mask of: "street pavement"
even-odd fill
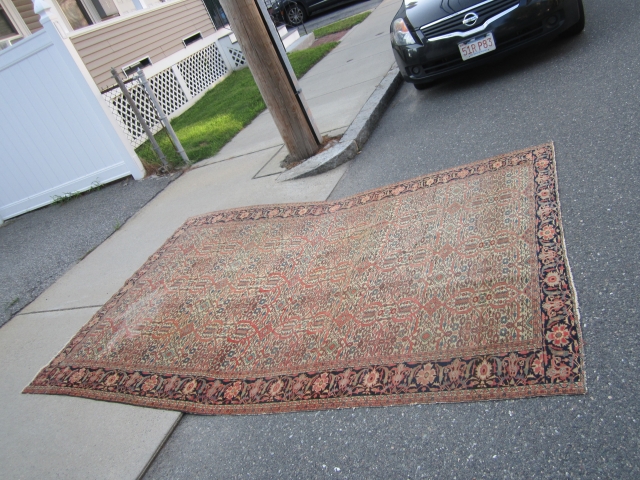
[[[379,186],[549,141],[555,141],[565,240],[578,294],[584,336],[588,391],[587,395],[453,404],[354,409],[255,416],[184,417],[147,472],[146,478],[495,478],[640,478],[640,387],[636,377],[640,350],[639,229],[640,135],[640,46],[635,33],[636,3],[628,0],[584,0],[588,27],[581,36],[530,49],[503,62],[450,79],[420,92],[405,84],[360,155],[351,162],[330,196],[331,200]]]
[[[316,177],[287,182],[276,182],[280,155],[286,154],[282,140],[268,112],[264,112],[222,149],[216,157],[200,162],[171,183],[128,220],[118,212],[120,201],[108,192],[126,191],[117,185],[88,195],[63,206],[83,217],[96,215],[106,229],[107,239],[94,249],[80,241],[79,261],[0,329],[0,444],[0,476],[4,478],[135,478],[142,474],[182,415],[177,412],[56,395],[22,395],[21,391],[44,365],[49,362],[93,315],[187,218],[212,211],[258,204],[310,202],[325,200],[346,170],[345,166]],[[344,36],[340,45],[307,73],[300,83],[321,133],[344,132],[394,63],[387,44],[388,20],[398,8],[399,0],[385,0],[368,19]],[[101,199],[110,205],[95,211],[75,207],[97,202],[91,198]],[[47,232],[27,223],[22,238]],[[87,218],[78,218],[76,228],[95,228]],[[42,214],[41,219],[54,222],[58,217]],[[69,229],[62,240],[72,238],[75,230]],[[29,248],[15,251],[29,258]],[[61,251],[54,248],[47,252],[55,256]],[[124,223],[117,228],[120,217]],[[39,244],[47,244],[46,237]]]
[[[316,29],[330,24],[351,16],[370,10],[372,10],[382,3],[382,0],[360,0],[337,7],[331,9],[318,14],[311,17],[302,25],[298,29],[301,36],[311,32]]]

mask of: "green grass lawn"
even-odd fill
[[[320,28],[314,30],[315,38],[317,39],[327,35],[343,31],[349,29],[365,20],[371,13],[371,11],[367,11],[344,19],[339,21]]]
[[[199,101],[183,114],[170,121],[190,160],[196,162],[213,156],[241,130],[266,108],[260,93],[249,69],[245,69],[234,72],[205,94]],[[339,44],[337,42],[330,42],[325,44],[289,54],[289,60],[298,79]],[[182,162],[164,129],[154,136],[172,166],[180,166]],[[135,150],[148,171],[155,171],[161,164],[148,141]]]

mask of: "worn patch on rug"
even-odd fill
[[[576,299],[563,243],[553,145],[548,144],[414,179],[332,202],[260,206],[211,213],[189,219],[93,317],[54,360],[40,372],[24,392],[71,395],[204,414],[260,413],[348,407],[511,398],[585,392],[582,346]]]

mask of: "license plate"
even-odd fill
[[[496,49],[494,38],[491,32],[479,36],[465,41],[458,44],[463,61],[465,61],[483,54],[487,53]]]

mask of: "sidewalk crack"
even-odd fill
[[[72,307],[56,309],[27,312],[24,312],[16,314],[15,317],[19,316],[46,313],[58,312],[76,310],[85,309],[98,308],[104,306],[102,304],[98,305],[90,305],[86,306]]]

